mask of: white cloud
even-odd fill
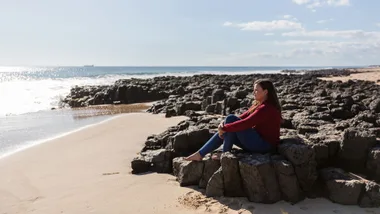
[[[350,0],[328,0],[325,2],[329,5],[336,6],[349,6],[350,4]]]
[[[322,24],[333,21],[335,19],[329,18],[331,19],[321,20],[320,20],[315,23]]]
[[[297,31],[282,33],[282,36],[293,37],[328,37],[335,38],[356,39],[370,39],[376,38],[374,39],[380,38],[380,32],[373,31],[367,32],[369,31],[357,30],[347,30],[337,31],[329,30],[309,31],[303,30],[301,31]]]
[[[227,26],[231,26],[233,24],[230,22],[226,22],[222,25]]]
[[[298,21],[298,19],[291,15],[284,15],[283,17],[284,19]]]
[[[380,27],[380,22],[375,24],[377,25],[376,26]]]
[[[309,3],[311,1],[309,0],[292,0],[293,2],[300,5]]]
[[[263,35],[268,36],[273,36],[275,34],[273,33],[266,33]]]
[[[279,42],[277,41],[273,44],[277,45],[288,46],[293,47],[291,46],[297,47],[290,52],[292,56],[303,54],[310,55],[350,55],[354,56],[357,54],[380,54],[380,40],[374,41],[364,41],[357,42],[349,41],[345,42],[316,40],[287,40],[289,41]]]
[[[230,22],[226,22],[223,24],[224,26],[241,28],[240,29],[242,30],[251,31],[264,31],[285,30],[298,30],[303,29],[303,27],[301,23],[295,21],[285,20],[275,20],[271,21],[256,21],[243,23],[239,23],[235,24]]]
[[[316,0],[310,1],[312,0],[293,0],[293,2],[299,5],[306,5],[306,7],[310,9],[314,12],[316,12],[315,8],[327,6],[335,7],[344,6],[350,6],[350,0]]]

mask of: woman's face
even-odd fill
[[[260,101],[258,102],[262,102],[266,99],[268,91],[267,90],[263,90],[261,86],[259,84],[255,84],[254,87],[254,96],[255,100]]]

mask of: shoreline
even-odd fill
[[[133,176],[130,172],[130,162],[145,140],[147,135],[161,132],[170,126],[182,121],[186,117],[180,117],[165,119],[163,114],[155,115],[145,113],[132,113],[118,116],[106,121],[67,135],[30,148],[26,150],[4,158],[0,159],[0,209],[1,213],[128,213],[154,213],[157,208],[166,209],[177,210],[175,204],[178,196],[184,193],[188,189],[180,189],[170,175],[151,174],[144,176]],[[155,205],[146,207],[142,197]],[[160,195],[165,190],[176,194]],[[147,129],[145,128],[148,121],[154,124]],[[153,190],[157,194],[148,194]]]
[[[0,160],[7,157],[31,148],[48,142],[51,141],[76,133],[91,127],[93,126],[100,125],[103,123],[107,122],[123,115],[124,114],[119,114],[121,115],[115,115],[101,121],[83,126],[63,133],[60,133],[52,137],[50,137],[49,138],[26,142],[24,142],[28,144],[26,146],[15,150],[16,151],[11,151],[0,155]]]
[[[66,124],[62,130],[56,131],[52,130],[46,132],[44,136],[40,136],[35,139],[22,140],[14,139],[15,140],[9,139],[10,146],[4,145],[3,151],[0,150],[0,159],[4,158],[33,147],[71,134],[82,130],[108,121],[123,115],[135,112],[144,112],[152,106],[155,102],[151,102],[147,103],[139,103],[124,105],[113,105],[93,106],[80,108],[64,109],[57,109],[44,112],[32,113],[25,115],[19,115],[20,118],[27,118],[31,116],[39,118],[39,115],[33,116],[36,114],[40,114],[48,118],[46,120],[56,120],[56,117],[68,114],[68,116],[71,116],[74,122],[77,121],[81,124]],[[24,132],[29,130],[26,127]],[[6,139],[7,135],[4,136]]]

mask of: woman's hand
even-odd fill
[[[221,122],[218,127],[218,129],[221,129],[224,125],[224,121],[221,121]]]
[[[223,134],[226,132],[222,130],[223,125],[220,125],[218,128],[218,134],[221,139],[225,138],[223,136]]]

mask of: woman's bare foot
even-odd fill
[[[210,157],[214,160],[220,160],[221,154],[222,153],[216,153],[214,154]]]
[[[202,157],[199,152],[197,152],[185,158],[185,160],[190,161],[201,161],[202,159]]]

